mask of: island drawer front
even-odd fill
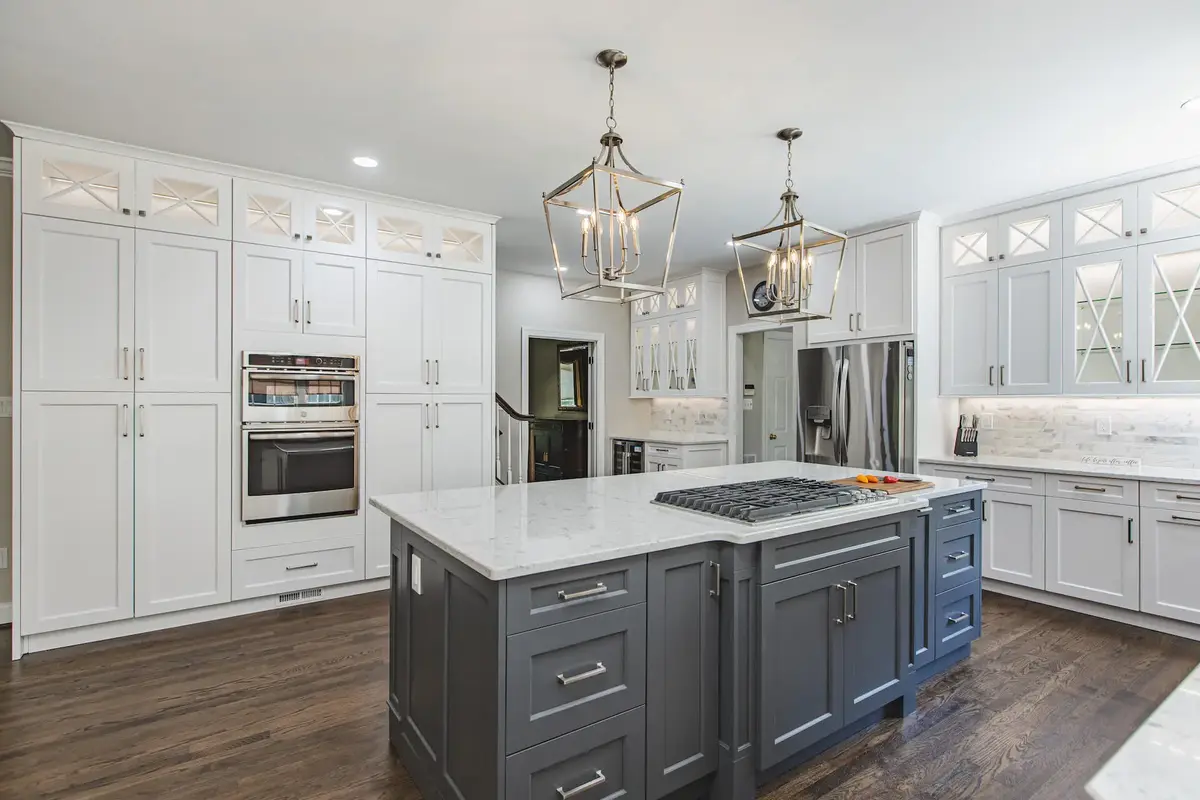
[[[980,637],[981,621],[981,600],[982,590],[979,582],[972,582],[937,595],[935,602],[935,654],[938,659]]]
[[[1140,505],[1144,507],[1158,508],[1189,512],[1195,516],[1200,516],[1200,486],[1194,485],[1171,483],[1156,483],[1143,481],[1140,485]]]
[[[507,634],[514,634],[564,622],[644,602],[646,598],[646,556],[635,557],[608,561],[507,580]]]
[[[1047,475],[1047,496],[1136,506],[1139,502],[1139,481],[1086,475]]]
[[[506,697],[506,753],[514,753],[644,704],[646,661],[646,606],[641,604],[512,636],[507,640]]]
[[[232,552],[232,599],[237,600],[309,589],[362,580],[364,572],[364,552],[361,537],[346,538],[236,550]]]
[[[936,498],[930,501],[932,519],[935,529],[941,529],[971,521],[981,519],[982,493],[977,491],[968,493],[946,497]]]
[[[1045,474],[1040,472],[1030,472],[1014,470],[1005,470],[982,467],[930,465],[935,476],[980,481],[986,483],[989,490],[1038,495],[1045,495]]]
[[[981,576],[982,556],[982,523],[978,520],[940,529],[937,534],[935,585],[935,593],[939,594],[967,583],[978,582]]]
[[[595,798],[620,798],[624,800],[645,800],[645,708],[637,708],[510,756],[506,759],[505,786],[507,800],[591,800]]]
[[[915,523],[915,513],[900,518],[892,517],[876,526],[867,521],[765,541],[761,543],[760,584],[766,584],[900,548],[907,546],[907,526]]]
[[[682,450],[680,446],[674,445],[655,443],[650,442],[645,445],[646,453],[653,456],[671,458],[680,458],[682,455]]]

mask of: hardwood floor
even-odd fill
[[[419,798],[409,778],[388,750],[386,715],[386,594],[374,594],[37,655],[0,666],[0,798],[202,798],[206,800],[309,798]],[[984,600],[984,634],[971,658],[922,688],[916,715],[883,723],[840,745],[809,765],[764,788],[761,797],[776,800],[819,798],[986,798],[1056,800],[1084,797],[1082,786],[1113,750],[1200,660],[1200,644],[990,594]]]

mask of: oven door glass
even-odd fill
[[[248,522],[356,512],[358,507],[357,474],[357,427],[306,431],[246,431],[244,435],[245,468],[243,506],[243,520]]]
[[[353,410],[356,405],[356,376],[329,374],[307,374],[258,372],[250,371],[245,376],[244,417],[246,421],[346,421],[354,419]]]

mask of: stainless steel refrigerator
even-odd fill
[[[913,341],[888,342],[809,348],[797,352],[797,454],[800,461],[849,467],[880,472],[911,473],[915,467],[914,447],[914,383],[915,351]]]

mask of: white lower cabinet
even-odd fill
[[[451,489],[485,486],[494,480],[490,477],[492,443],[495,437],[495,400],[488,396],[442,396],[434,398],[430,446],[430,488],[437,491]]]
[[[133,473],[133,393],[26,392],[22,395],[21,448],[22,635],[27,635],[130,618],[134,610],[133,577],[134,514]]]
[[[1014,493],[986,491],[984,499],[983,539],[984,543],[983,576],[989,578],[1039,589],[1046,589],[1045,551],[1046,541],[1045,509],[1047,501],[1042,497]]]
[[[347,537],[234,551],[232,555],[232,594],[234,601],[275,594],[283,594],[361,580],[363,576],[363,540],[361,536]]]
[[[1046,525],[1046,590],[1091,601],[1133,610],[1139,608],[1139,577],[1138,508],[1102,502],[1049,498],[1047,502]]]
[[[135,615],[142,616],[226,602],[230,601],[230,566],[232,503],[231,400],[228,394],[196,394],[139,394],[133,418],[136,433],[134,481],[135,505]]]
[[[1186,510],[1142,508],[1141,516],[1140,610],[1144,612],[1197,624],[1200,624],[1200,582],[1197,578],[1197,566],[1200,562],[1200,513]],[[1185,497],[1200,494],[1192,489]],[[1177,496],[1182,487],[1174,487]]]

